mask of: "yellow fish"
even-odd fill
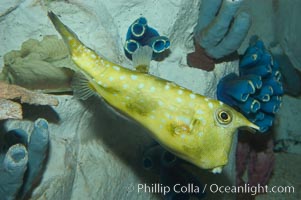
[[[61,35],[69,48],[72,59],[77,66],[79,71],[88,79],[87,85],[98,94],[105,99],[107,103],[125,113],[148,129],[155,140],[168,150],[179,157],[201,168],[208,169],[212,169],[212,172],[220,173],[223,166],[227,164],[233,137],[236,129],[240,127],[251,127],[258,130],[259,128],[248,120],[241,114],[230,107],[219,101],[205,97],[173,83],[148,74],[128,69],[107,60],[98,55],[92,50],[85,46],[69,28],[64,25],[54,13],[49,12],[48,15],[57,30]],[[84,90],[79,90],[84,93],[81,97],[87,97],[91,94]]]

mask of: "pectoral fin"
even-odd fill
[[[73,78],[71,86],[72,86],[74,96],[79,99],[85,100],[92,96],[96,94],[96,92],[95,88],[92,83],[84,74],[80,73],[75,73],[75,74]]]

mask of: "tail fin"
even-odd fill
[[[49,11],[48,14],[48,16],[52,22],[57,31],[58,31],[67,45],[71,54],[72,54],[72,49],[77,49],[75,48],[83,44],[81,42],[76,35],[69,27],[65,26],[57,16],[51,11]]]

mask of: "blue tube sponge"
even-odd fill
[[[0,168],[0,193],[1,199],[10,200],[14,200],[17,196],[20,189],[23,183],[23,177],[25,172],[27,168],[28,158],[28,153],[24,145],[20,144],[15,144],[9,148],[5,156],[3,163],[1,163]]]
[[[132,55],[140,46],[144,46],[147,45],[151,47],[153,51],[153,58],[155,58],[158,56],[170,47],[170,41],[167,37],[163,36],[160,36],[158,32],[154,29],[148,26],[146,18],[142,17],[140,17],[131,24],[126,35],[126,41],[124,47],[125,55],[130,59],[132,59]]]
[[[39,176],[42,171],[44,161],[47,154],[48,149],[49,139],[48,124],[46,120],[42,119],[39,119],[35,121],[33,130],[31,134],[29,134],[25,131],[21,129],[15,129],[8,132],[4,134],[4,138],[1,149],[0,156],[0,193],[1,199],[23,199],[27,197],[37,179],[42,176]]]
[[[273,125],[274,116],[278,111],[281,105],[283,90],[281,79],[281,75],[277,61],[274,60],[272,54],[265,48],[264,44],[256,35],[250,38],[250,45],[240,60],[239,71],[239,76],[235,74],[230,74],[220,80],[217,89],[217,98],[225,103],[238,109],[251,121],[260,127],[260,132],[265,132]]]
[[[34,128],[31,135],[30,140],[28,147],[28,152],[29,156],[28,161],[28,171],[24,177],[26,181],[23,185],[22,190],[23,195],[26,195],[30,190],[33,184],[33,183],[41,172],[43,167],[43,163],[46,157],[49,144],[49,137],[48,124],[46,120],[42,119],[37,119],[34,124]]]
[[[243,1],[244,0],[235,0],[231,1],[227,0],[223,1],[217,0],[203,0],[200,10],[200,14],[198,24],[195,29],[195,40],[199,43],[201,47],[205,49],[207,54],[213,58],[218,59],[230,54],[237,50],[246,36],[249,29],[251,25],[251,18],[248,13],[242,12],[237,15],[236,14]]]

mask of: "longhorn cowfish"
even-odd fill
[[[61,35],[70,51],[71,57],[78,69],[83,75],[87,81],[83,81],[75,87],[75,92],[80,94],[85,98],[91,94],[84,88],[88,88],[102,97],[108,104],[124,113],[148,129],[152,137],[164,147],[177,156],[203,169],[210,169],[216,173],[221,172],[223,166],[227,164],[234,133],[238,127],[250,127],[258,130],[258,127],[249,121],[240,113],[220,101],[214,100],[195,93],[172,82],[148,74],[133,70],[128,69],[109,61],[98,55],[92,50],[84,45],[72,31],[60,21],[60,20],[52,11],[47,14],[57,30]],[[147,56],[140,53],[138,56],[146,57],[142,62],[146,60]],[[78,85],[85,85],[81,89]]]

